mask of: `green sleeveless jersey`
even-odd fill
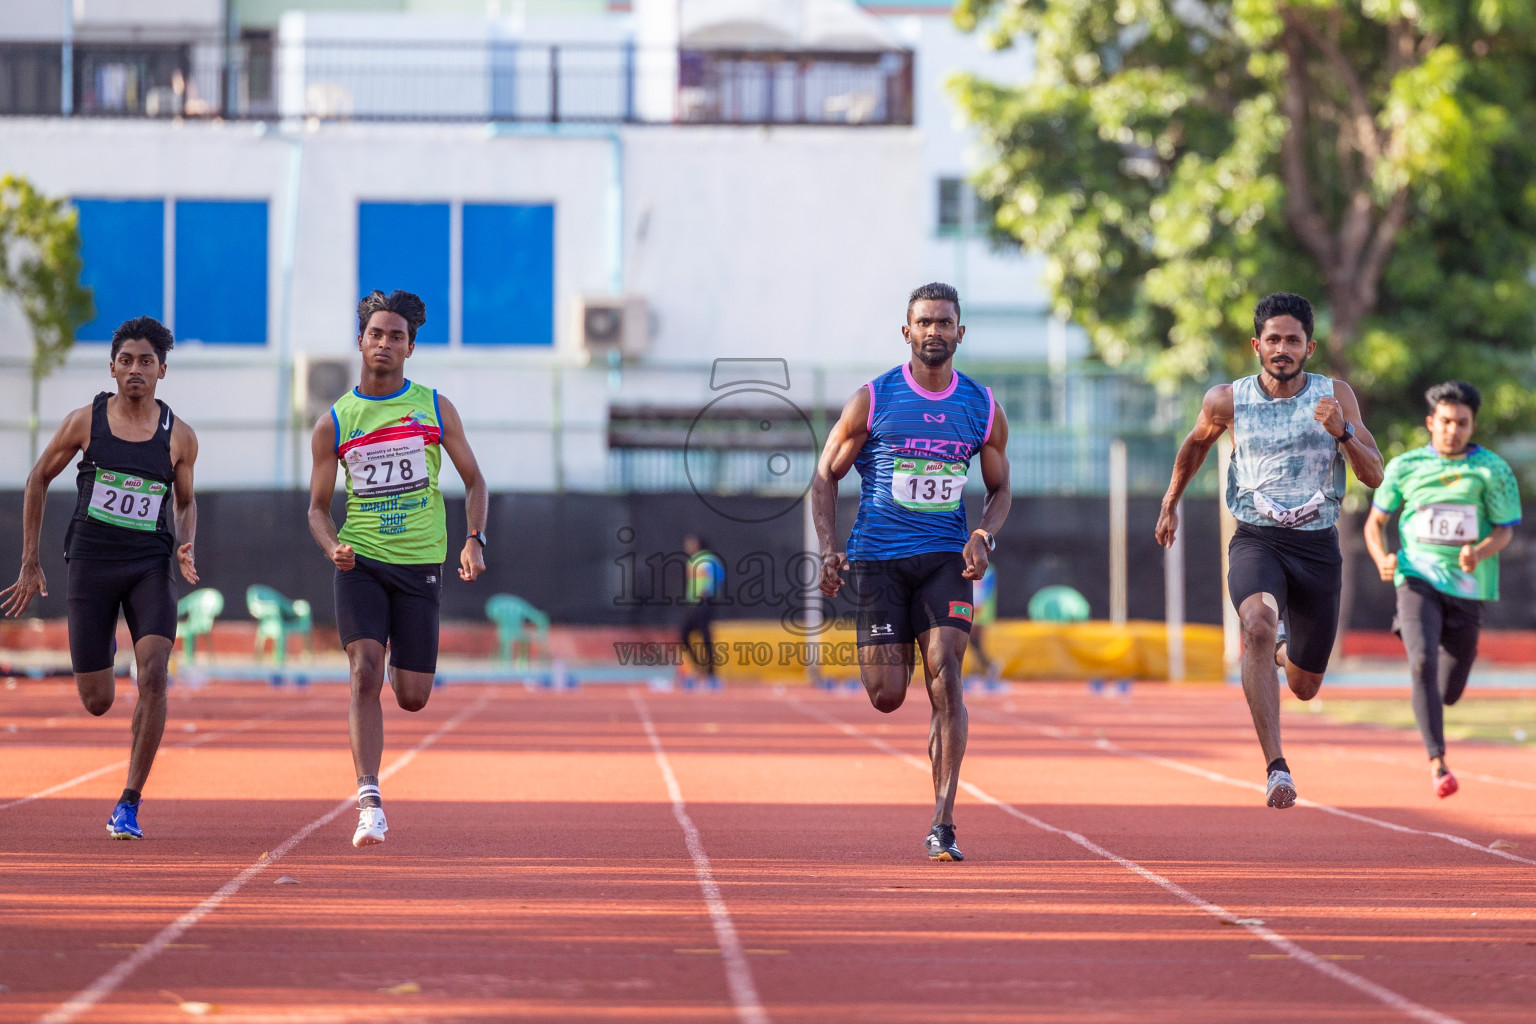
[[[346,517],[337,536],[361,555],[386,563],[414,565],[443,563],[447,546],[444,502],[437,483],[441,459],[441,422],[436,391],[408,380],[402,389],[388,396],[362,396],[355,387],[336,402],[331,411],[336,439],[336,454],[347,473]]]

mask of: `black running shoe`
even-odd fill
[[[938,824],[933,826],[925,841],[925,847],[930,859],[937,861],[964,861],[964,856],[956,845],[955,829],[953,825]]]

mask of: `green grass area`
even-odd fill
[[[1507,698],[1470,696],[1444,711],[1444,731],[1447,740],[1482,739],[1536,747],[1536,700],[1525,698]],[[1412,709],[1406,697],[1365,699],[1338,699],[1325,694],[1309,703],[1306,709],[1341,723],[1365,723],[1405,729],[1416,730]]]

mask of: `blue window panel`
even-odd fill
[[[203,342],[264,345],[268,339],[268,204],[264,201],[181,201],[175,206],[175,332],[178,338]]]
[[[358,298],[376,289],[388,293],[397,289],[417,294],[426,304],[427,322],[416,335],[417,344],[446,344],[449,336],[450,302],[450,276],[449,205],[437,204],[365,202],[359,204],[358,259]]]
[[[554,209],[553,205],[464,204],[463,209],[463,344],[554,345]]]
[[[77,331],[77,339],[84,341],[108,341],[120,322],[142,315],[164,320],[164,201],[159,199],[144,200],[74,199],[73,204],[78,212],[82,262],[81,282],[92,289],[97,316]]]

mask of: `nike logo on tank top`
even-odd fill
[[[1239,379],[1231,385],[1234,406],[1233,437],[1234,444],[1225,502],[1236,519],[1251,525],[1309,530],[1324,530],[1336,524],[1345,487],[1345,460],[1334,438],[1314,416],[1320,398],[1334,396],[1332,378],[1308,373],[1302,390],[1290,398],[1273,398],[1263,391],[1256,375]]]
[[[994,405],[992,391],[955,370],[949,387],[941,392],[926,392],[912,377],[909,365],[900,365],[865,385],[870,396],[869,436],[854,462],[861,481],[859,509],[847,544],[847,556],[854,560],[886,560],[927,552],[962,551],[969,534],[962,497],[970,464],[991,433]]]

